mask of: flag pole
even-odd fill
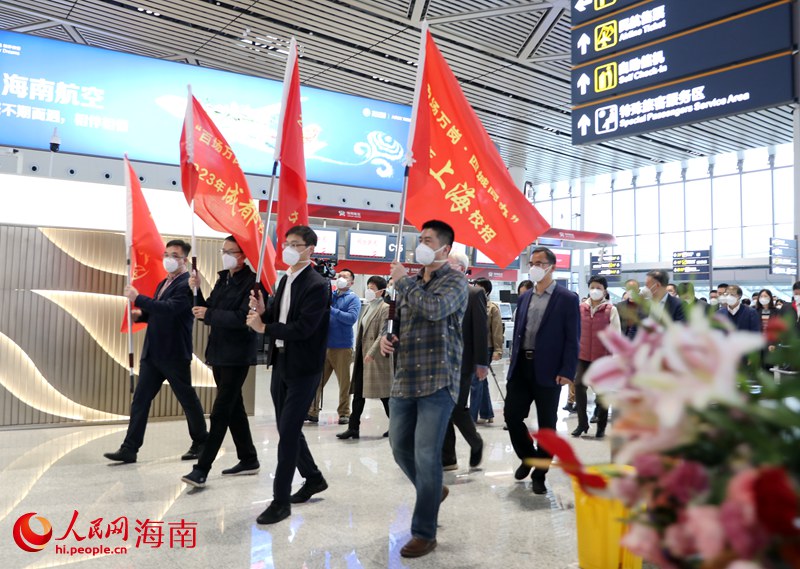
[[[397,244],[394,261],[399,263],[402,246],[402,241],[404,230],[407,200],[409,171],[414,162],[413,155],[413,144],[416,126],[416,120],[420,103],[423,77],[424,73],[428,27],[427,21],[422,21],[421,34],[418,62],[418,67],[415,82],[414,97],[411,114],[411,119],[406,148],[403,189],[401,196],[401,202]],[[396,287],[393,287],[391,292],[390,309],[387,325],[387,338],[392,338],[396,305]]]
[[[282,97],[277,130],[276,133],[276,142],[274,148],[274,159],[269,191],[266,220],[262,237],[261,247],[255,285],[253,290],[256,292],[263,268],[266,246],[266,240],[269,239],[269,232],[271,219],[272,209],[274,202],[274,188],[278,165],[281,159],[283,130],[286,110],[292,73],[294,68],[297,57],[297,46],[295,37],[293,36],[290,41],[283,83]]]
[[[191,84],[187,84],[187,90],[188,94],[187,101],[187,106],[185,116],[185,141],[188,160],[192,165],[194,162],[194,129],[193,124],[194,112],[193,97]],[[196,243],[195,220],[195,192],[192,190],[191,209],[191,247],[192,255],[191,259],[192,273],[196,280],[198,274],[197,269]],[[196,285],[192,287],[193,293],[193,306],[198,306],[198,288]]]
[[[127,191],[126,199],[127,205],[127,213],[126,218],[127,222],[126,233],[126,254],[127,276],[127,285],[132,287],[133,271],[131,255],[132,245],[132,189],[130,177],[130,167],[127,154],[125,154],[124,165],[125,170],[124,175],[126,181]],[[126,298],[127,310],[128,336],[128,355],[129,377],[130,393],[134,394],[134,354],[133,341],[132,318],[132,303],[129,298]]]

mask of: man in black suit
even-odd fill
[[[780,310],[779,315],[782,317],[786,317],[787,315],[791,315],[793,323],[794,321],[796,330],[800,335],[800,281],[793,283],[793,296],[791,302],[785,302]]]
[[[197,460],[208,433],[201,403],[191,384],[192,334],[194,319],[192,312],[192,293],[187,285],[189,274],[186,268],[186,261],[192,246],[181,240],[172,240],[167,243],[163,262],[169,276],[157,286],[154,299],[140,294],[134,287],[126,286],[124,295],[139,308],[132,311],[133,321],[148,323],[140,362],[139,380],[132,400],[129,425],[125,439],[118,451],[104,454],[109,460],[126,463],[136,463],[138,450],[142,445],[151,404],[166,378],[184,411],[192,441],[190,449],[182,456],[182,460]]]
[[[685,321],[685,316],[681,300],[678,297],[668,294],[667,289],[669,282],[669,277],[666,271],[660,270],[651,270],[646,274],[645,285],[652,295],[652,299],[650,309],[650,317],[658,322],[663,323],[668,319],[674,322]]]
[[[271,390],[279,434],[278,457],[273,486],[273,500],[269,506],[257,519],[258,524],[272,524],[287,518],[291,513],[291,504],[306,502],[315,494],[327,489],[327,483],[314,461],[302,432],[302,426],[321,379],[326,352],[331,300],[331,284],[310,265],[318,235],[308,226],[295,226],[287,231],[283,248],[283,261],[290,267],[279,283],[274,299],[267,310],[260,294],[257,300],[251,296],[251,306],[255,309],[247,316],[247,324],[257,331],[270,336]],[[291,494],[291,485],[296,467],[306,482],[296,493]]]
[[[484,445],[482,438],[477,431],[467,405],[473,373],[481,380],[486,380],[489,362],[488,347],[488,331],[486,295],[482,288],[470,286],[466,311],[462,322],[463,348],[459,396],[450,418],[445,435],[442,454],[443,469],[448,471],[457,469],[456,443],[454,426],[457,427],[471,448],[469,464],[471,468],[477,468],[482,460]],[[448,259],[451,269],[465,274],[470,264],[465,253],[451,252]]]

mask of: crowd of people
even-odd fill
[[[493,284],[486,279],[467,280],[469,258],[453,250],[455,231],[444,222],[432,220],[423,225],[414,257],[423,268],[413,276],[399,261],[391,264],[390,280],[378,275],[368,277],[364,302],[352,290],[356,275],[344,267],[336,274],[335,288],[312,264],[318,235],[308,226],[295,226],[285,234],[281,258],[288,268],[270,297],[261,289],[234,237],[224,239],[220,253],[223,267],[209,296],[204,295],[199,277],[187,269],[190,246],[179,239],[167,242],[163,265],[168,273],[151,298],[128,286],[124,293],[136,307],[132,318],[148,323],[127,433],[119,450],[105,455],[109,460],[133,464],[143,443],[149,407],[166,379],[184,410],[192,445],[181,459],[197,461],[182,481],[203,489],[227,431],[231,433],[239,462],[221,472],[221,476],[256,475],[260,469],[241,390],[249,371],[256,362],[258,333],[266,335],[270,384],[279,438],[271,504],[256,518],[259,524],[274,524],[289,517],[292,506],[328,489],[328,483],[314,460],[302,427],[318,425],[324,387],[333,373],[338,381],[337,422],[347,428],[335,435],[339,440],[359,440],[366,399],[380,399],[389,421],[388,437],[394,460],[415,488],[416,498],[411,523],[411,540],[400,550],[404,557],[420,557],[436,548],[438,511],[449,492],[442,472],[457,469],[456,430],[469,445],[469,468],[477,468],[483,460],[484,442],[475,425],[495,420],[487,379],[492,362],[502,358],[506,347],[500,310],[490,299]],[[609,354],[600,337],[607,328],[632,338],[647,319],[662,323],[683,321],[696,307],[740,330],[764,333],[771,318],[791,314],[799,327],[800,283],[795,283],[793,302],[782,305],[766,288],[747,298],[738,284],[720,284],[707,299],[696,297],[692,283],[670,283],[667,271],[650,270],[642,283],[627,280],[621,303],[612,304],[606,278],[594,275],[588,281],[588,296],[582,299],[554,279],[556,255],[546,247],[534,247],[528,260],[530,279],[519,284],[502,417],[519,464],[513,474],[518,481],[530,478],[531,492],[544,495],[551,456],[534,442],[526,419],[535,406],[538,428],[556,429],[562,387],[569,386],[571,395],[565,408],[578,414],[573,437],[583,437],[596,422],[595,439],[605,437],[610,411],[596,398],[594,416],[589,417],[588,388],[583,379],[592,362]],[[191,384],[192,330],[195,319],[210,330],[205,356],[217,388],[207,430],[201,404]],[[306,482],[292,494],[295,469]]]

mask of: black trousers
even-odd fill
[[[187,421],[190,437],[194,443],[203,443],[208,435],[202,405],[191,383],[190,361],[160,362],[145,359],[140,362],[139,380],[135,390],[131,406],[130,419],[126,436],[122,446],[135,452],[142,446],[150,409],[152,401],[159,392],[165,379],[168,381],[178,401],[183,408]]]
[[[445,466],[457,463],[455,430],[456,426],[469,445],[471,449],[484,443],[478,433],[468,407],[467,402],[470,392],[472,373],[462,374],[460,380],[460,389],[458,398],[448,423],[443,445],[442,462]]]
[[[578,428],[589,428],[589,422],[587,413],[588,399],[588,388],[583,382],[583,377],[592,362],[579,359],[578,364],[575,382],[576,398],[576,403],[578,419]],[[598,397],[596,397],[595,402],[597,409],[597,415],[598,419],[597,426],[598,431],[605,431],[607,425],[609,412],[607,407],[603,406]]]
[[[525,359],[524,354],[520,354],[513,373],[507,384],[507,391],[504,414],[511,442],[515,452],[520,459],[535,458],[550,458],[549,454],[542,449],[534,446],[533,440],[525,421],[529,414],[531,405],[535,404],[537,413],[539,429],[547,428],[556,429],[558,405],[561,390],[561,386],[546,387],[538,384],[535,377],[534,360]],[[533,476],[543,478],[548,468],[538,468],[534,469]]]
[[[278,447],[278,458],[273,485],[273,502],[280,504],[289,504],[295,467],[306,480],[323,477],[313,459],[302,431],[303,423],[321,380],[321,372],[312,376],[287,378],[285,353],[278,352],[272,372],[270,389],[275,411],[279,436]]]
[[[238,460],[245,463],[252,463],[257,461],[257,455],[249,427],[249,423],[242,397],[242,387],[246,379],[250,366],[212,366],[213,375],[217,388],[217,395],[214,402],[210,418],[211,425],[209,435],[196,467],[205,472],[209,472],[222,444],[226,433],[229,429],[236,448]]]
[[[358,431],[360,428],[360,419],[364,409],[366,399],[363,397],[358,395],[354,395],[352,403],[352,412],[349,419],[349,428]],[[384,408],[387,417],[389,417],[389,397],[384,398],[380,398]]]

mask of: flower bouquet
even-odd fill
[[[798,495],[800,476],[800,376],[777,384],[759,361],[764,341],[761,335],[735,331],[709,319],[696,307],[687,324],[671,323],[663,327],[646,320],[633,341],[608,330],[602,339],[612,354],[593,363],[584,379],[615,411],[614,434],[620,445],[614,461],[634,467],[612,479],[608,491],[632,512],[622,546],[662,569],[800,569],[800,506]],[[800,339],[780,320],[768,330],[785,348],[769,356],[800,370]],[[564,441],[552,444],[553,433],[541,433],[540,443],[562,460]],[[579,469],[571,457],[567,461],[574,476]]]

